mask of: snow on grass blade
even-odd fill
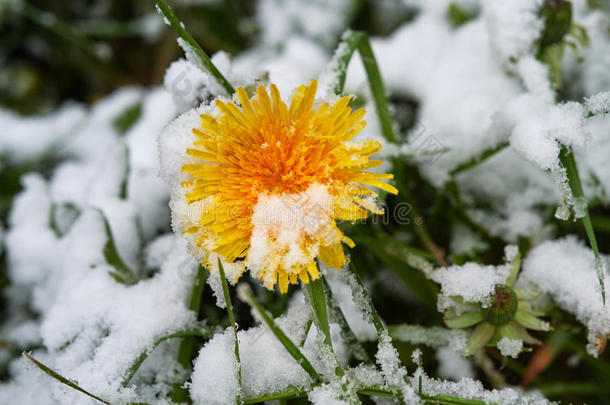
[[[235,90],[228,81],[216,67],[194,38],[186,31],[182,23],[177,18],[165,1],[166,0],[155,0],[158,9],[165,17],[169,23],[179,36],[183,40],[188,44],[190,48],[194,53],[200,63],[200,67],[204,69],[214,77],[220,85],[224,88],[228,95],[234,94]]]
[[[255,309],[265,323],[287,351],[297,362],[312,378],[316,382],[321,381],[320,376],[307,358],[302,352],[290,339],[276,323],[259,301],[256,298],[248,286],[244,284],[238,287],[238,294],[241,299]],[[246,404],[251,402],[245,401]],[[267,401],[271,399],[263,399]]]
[[[583,201],[583,215],[581,219],[590,244],[595,256],[595,266],[597,270],[598,278],[601,290],[601,294],[604,306],[606,302],[605,289],[605,267],[601,258],[594,230],[592,225],[587,206],[575,159],[572,150],[565,146],[563,146],[560,153],[560,162],[565,169],[568,179],[568,183],[574,197],[575,201]]]
[[[268,401],[281,400],[294,399],[308,396],[306,392],[302,390],[294,388],[295,389],[289,389],[281,392],[268,394],[260,397],[247,399],[242,402],[245,404],[251,404],[264,403]]]
[[[234,334],[234,346],[235,356],[237,363],[237,370],[238,384],[241,388],[241,365],[239,353],[239,345],[237,333],[237,325],[235,319],[231,298],[229,292],[228,285],[223,266],[219,257],[218,262],[219,273],[221,280],[223,293],[226,305],[227,312]],[[236,399],[236,405],[241,403],[239,392]]]
[[[468,399],[459,398],[441,394],[431,396],[420,394],[421,398],[423,399],[425,404],[444,405],[493,405],[493,403],[486,403],[485,401]]]
[[[162,342],[175,338],[183,338],[187,339],[192,338],[199,337],[207,339],[213,335],[212,331],[206,328],[201,328],[199,329],[188,330],[171,333],[156,340],[151,347],[143,352],[138,356],[133,364],[129,369],[126,376],[122,382],[122,386],[126,387],[129,383],[141,365],[151,352],[159,346]]]
[[[346,76],[347,68],[355,50],[359,52],[368,78],[376,109],[381,124],[383,136],[390,142],[396,143],[397,139],[394,133],[392,121],[388,106],[385,88],[367,33],[360,31],[355,31],[347,30],[342,36],[342,40],[339,45],[328,69],[330,74],[334,74],[335,78],[334,83],[331,83],[331,89],[334,93],[339,95],[343,92]]]
[[[203,292],[207,275],[207,270],[201,265],[199,265],[195,279],[194,279],[188,308],[192,311],[198,314],[200,310]],[[191,369],[193,357],[197,336],[185,336],[181,342],[178,351],[177,362],[186,370]],[[189,397],[188,389],[187,391],[183,386],[185,381],[181,381],[174,384],[170,396],[173,402],[186,402]]]
[[[108,273],[114,278],[114,279],[120,283],[127,285],[132,285],[137,283],[138,279],[132,269],[130,269],[120,256],[116,247],[113,235],[108,221],[103,211],[98,209],[98,211],[102,217],[104,222],[105,231],[107,239],[103,249],[103,254],[106,260],[115,270]]]
[[[355,357],[360,360],[366,363],[372,363],[372,360],[362,345],[358,340],[355,334],[349,325],[344,314],[334,297],[329,284],[324,278],[325,290],[327,297],[327,302],[330,316],[340,325],[342,336]]]
[[[377,332],[378,336],[380,336],[385,333],[389,335],[388,331],[383,321],[379,315],[372,301],[369,296],[356,268],[354,263],[351,261],[347,269],[355,282],[356,283],[349,283],[352,290],[352,294],[355,301],[366,314],[370,315],[371,320]]]
[[[64,377],[58,373],[37,360],[26,352],[21,353],[42,371],[46,374],[55,379],[61,383],[66,385],[71,388],[84,394],[102,403],[110,405],[110,402],[104,400],[98,397],[82,388],[74,382]]]
[[[324,284],[320,276],[318,279],[310,281],[305,287],[308,298],[313,311],[314,322],[319,331],[323,332],[324,338],[324,343],[327,347],[334,358],[336,365],[335,370],[335,374],[337,377],[341,377],[345,375],[345,373],[339,362],[333,349],[329,321],[326,300],[326,295],[324,291]],[[345,392],[347,393],[346,387],[343,387]]]

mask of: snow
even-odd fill
[[[250,398],[284,390],[290,387],[308,387],[311,383],[311,378],[290,355],[270,330],[263,326],[257,326],[238,333],[242,374],[242,394],[244,398]],[[196,404],[231,403],[238,390],[233,343],[233,332],[228,328],[224,333],[218,334],[203,347],[195,363],[195,370],[193,374],[190,389]],[[310,315],[308,308],[301,303],[291,307],[285,315],[275,321],[294,343],[304,340],[305,325]],[[305,350],[305,355],[311,360],[315,359],[314,352]]]
[[[544,242],[532,250],[524,262],[520,283],[533,282],[543,291],[551,295],[556,304],[564,310],[571,313],[589,329],[589,340],[588,351],[592,356],[597,356],[597,350],[598,340],[610,332],[610,310],[603,304],[601,294],[593,252],[572,236],[561,239]],[[610,290],[606,281],[606,296]],[[607,263],[607,257],[601,259]],[[607,280],[607,273],[603,271]]]
[[[456,381],[458,381],[464,378],[468,378],[473,379],[475,376],[475,372],[472,363],[450,347],[445,346],[437,349],[436,356],[439,363],[438,373],[439,377]]]
[[[600,114],[606,114],[610,113],[610,92],[600,92],[590,97],[585,100],[585,104],[588,112],[593,115]]]
[[[462,379],[458,382],[444,381],[431,378],[425,375],[421,375],[422,391],[428,395],[436,395],[441,394],[458,396],[462,398],[480,400],[486,403],[492,403],[502,405],[546,405],[551,403],[540,394],[535,392],[531,393],[525,393],[519,388],[513,388],[495,389],[487,391],[480,382],[467,378]],[[419,383],[418,376],[412,378],[413,383]]]
[[[441,292],[444,297],[461,297],[466,303],[481,303],[484,308],[491,304],[491,299],[497,284],[503,284],[510,273],[510,267],[508,264],[499,266],[485,265],[481,265],[473,262],[469,262],[461,266],[454,265],[437,269],[431,274],[430,278],[441,285]],[[449,301],[445,302],[440,299],[438,303],[440,312],[444,310],[451,305]]]
[[[497,346],[503,356],[511,357],[516,359],[523,348],[523,342],[520,338],[515,340],[505,337],[504,337],[498,341]]]
[[[403,324],[392,327],[391,332],[392,338],[398,341],[407,342],[413,344],[421,344],[433,347],[440,348],[446,347],[456,352],[463,352],[466,346],[468,335],[464,330],[458,329],[450,329],[439,327],[425,327],[417,325],[410,325]]]
[[[413,388],[408,382],[408,374],[406,368],[402,366],[398,356],[398,352],[392,344],[390,336],[386,334],[382,334],[379,339],[378,343],[377,352],[375,357],[388,386],[392,391],[399,392],[402,398],[405,403],[419,403],[419,399],[416,394]]]
[[[282,3],[272,0],[263,0],[258,3],[257,18],[262,29],[262,42],[271,45],[281,44],[288,38],[296,34],[300,34],[331,45],[347,24],[353,3],[347,0],[317,1],[295,0],[289,0]]]
[[[33,118],[29,117],[22,117],[8,110],[0,109],[0,121],[2,125],[0,140],[0,150],[9,163],[18,164],[44,157],[45,153],[49,153],[55,148],[59,148],[82,124],[85,114],[85,110],[82,106],[72,103],[68,103],[54,113]]]
[[[534,42],[540,35],[545,24],[538,15],[538,11],[543,4],[543,0],[517,0],[508,2],[500,0],[483,1],[483,14],[487,29],[489,30],[493,48],[503,61],[508,61],[514,58],[518,58],[526,54],[532,50]]]
[[[332,291],[333,296],[344,315],[348,324],[355,335],[360,341],[369,340],[375,340],[377,333],[372,323],[372,319],[371,310],[368,301],[362,288],[357,282],[354,276],[346,268],[338,270],[329,268],[325,265],[321,264],[320,269],[323,275],[328,282]]]
[[[314,182],[304,192],[296,194],[270,195],[260,195],[257,203],[254,207],[251,221],[253,226],[250,248],[248,254],[246,265],[254,277],[262,280],[269,289],[278,281],[274,277],[274,273],[264,270],[279,268],[289,269],[307,265],[317,256],[320,242],[327,246],[335,244],[341,241],[339,232],[334,229],[331,217],[333,202],[326,186]],[[315,234],[320,241],[316,243],[309,242]]]
[[[194,404],[199,405],[207,404],[214,405],[221,405],[235,403],[237,398],[240,394],[240,388],[238,383],[237,366],[237,361],[234,350],[234,337],[232,328],[228,328],[221,334],[217,334],[209,341],[204,345],[194,363],[194,369],[190,386],[190,393],[193,400]]]

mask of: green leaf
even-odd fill
[[[64,377],[55,371],[45,365],[34,358],[26,352],[21,353],[46,374],[55,379],[61,383],[66,385],[71,388],[84,394],[102,403],[110,405],[110,402],[104,400],[100,398],[80,387],[77,383],[70,380]]]
[[[199,67],[205,70],[215,78],[220,85],[224,88],[228,95],[234,94],[235,90],[228,81],[216,67],[193,37],[189,34],[164,0],[154,0],[160,10],[179,36],[190,48],[199,61],[200,65]]]
[[[453,318],[445,319],[446,325],[451,328],[464,328],[472,326],[482,321],[483,316],[480,310],[475,312],[469,312],[465,313]]]
[[[239,351],[239,343],[237,333],[237,325],[235,320],[231,298],[229,292],[228,285],[223,267],[220,258],[218,258],[218,264],[223,293],[226,305],[227,312],[234,334],[234,351],[238,369],[237,368],[238,384],[241,388],[241,365]],[[241,404],[239,393],[236,399],[236,404]]]
[[[510,323],[505,325],[497,327],[496,334],[498,340],[504,337],[505,337],[511,340],[519,340],[520,336],[518,330],[514,327],[512,323]]]
[[[486,345],[490,340],[493,337],[496,327],[486,322],[482,322],[474,330],[467,344],[466,349],[466,355],[468,356],[474,354],[478,350]]]
[[[453,27],[458,27],[464,24],[474,17],[468,13],[461,7],[458,4],[451,2],[447,8],[447,18]]]
[[[287,351],[296,361],[312,378],[316,382],[321,381],[321,377],[314,368],[311,363],[298,347],[297,347],[275,322],[274,320],[251,292],[248,286],[244,285],[242,288],[240,285],[239,296],[246,302],[254,308],[261,317],[265,323]],[[250,403],[246,401],[245,403]]]
[[[58,238],[60,238],[68,232],[74,222],[77,220],[81,213],[81,209],[71,202],[60,203],[60,204],[53,202],[50,211],[50,227]],[[62,217],[62,221],[58,221],[58,217]]]
[[[142,109],[142,101],[137,101],[122,112],[113,119],[112,124],[115,129],[120,133],[118,134],[124,135],[137,121],[141,117]]]
[[[106,260],[115,270],[108,273],[118,282],[127,285],[132,285],[137,283],[138,279],[135,274],[125,263],[120,256],[116,247],[111,229],[108,221],[102,210],[98,209],[97,210],[103,218],[106,236],[107,240],[103,248],[103,253]]]
[[[123,199],[127,199],[128,189],[129,176],[131,171],[129,156],[129,148],[124,144],[124,171],[122,180],[120,186],[119,194],[119,198]]]
[[[541,331],[549,331],[549,324],[546,322],[537,318],[529,313],[524,311],[518,311],[515,316],[515,321],[528,329],[536,330]]]

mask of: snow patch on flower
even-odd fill
[[[261,195],[253,210],[252,221],[253,228],[250,248],[246,264],[254,277],[259,278],[266,269],[279,267],[289,269],[299,265],[308,265],[317,255],[320,244],[311,240],[318,240],[327,245],[340,242],[340,237],[333,225],[332,218],[333,199],[330,195],[326,186],[314,182],[304,192],[296,194],[270,195]],[[265,272],[263,276],[265,285],[271,288],[275,283],[273,272]]]

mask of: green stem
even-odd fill
[[[204,69],[212,75],[225,90],[230,95],[234,94],[235,90],[232,86],[212,62],[205,52],[190,34],[189,34],[164,0],[155,0],[155,2],[161,11],[179,36],[181,38],[187,43],[195,54]]]
[[[358,339],[348,323],[342,310],[336,301],[329,284],[326,279],[324,279],[325,291],[327,295],[327,302],[330,315],[339,325],[341,329],[343,339],[344,339],[347,345],[357,359],[369,364],[374,363]]]
[[[358,48],[364,67],[368,77],[371,89],[382,129],[382,133],[389,142],[395,143],[399,142],[394,133],[392,121],[388,106],[385,88],[368,36],[366,33],[362,33],[362,38],[359,43]]]
[[[234,334],[234,346],[235,356],[237,363],[237,367],[238,385],[241,390],[241,365],[239,351],[239,345],[237,333],[237,326],[234,315],[233,307],[223,266],[219,257],[218,261],[218,265],[222,286],[223,293],[227,310],[228,315]],[[240,404],[241,402],[239,393],[236,399],[236,404]]]
[[[340,46],[345,48],[341,54],[337,56],[335,61],[336,65],[333,70],[337,71],[337,82],[333,88],[334,94],[340,94],[343,92],[347,69],[354,51],[357,49],[360,54],[369,82],[376,109],[380,122],[383,136],[390,142],[397,144],[398,140],[394,132],[386,95],[385,88],[367,33],[360,31],[346,31],[342,37],[342,42]]]
[[[314,322],[319,331],[324,335],[324,343],[333,355],[336,363],[335,374],[337,377],[341,377],[345,375],[345,373],[339,362],[333,349],[330,328],[323,280],[320,276],[317,280],[312,280],[307,284],[305,285],[310,304],[312,307]]]
[[[188,306],[189,310],[193,311],[195,314],[199,314],[207,274],[207,270],[201,265],[199,265],[194,279]],[[197,341],[197,337],[193,336],[189,336],[184,338],[181,342],[178,350],[177,363],[185,370],[189,370],[192,366],[193,355]],[[171,400],[177,403],[190,402],[189,392],[183,386],[185,381],[181,381],[174,384],[170,396]]]
[[[350,265],[348,266],[348,270],[354,278],[361,290],[360,293],[365,299],[367,303],[371,317],[372,322],[377,332],[378,336],[385,334],[390,335],[385,324],[379,315],[366,289],[362,280],[359,275],[354,263],[350,261]]]
[[[583,212],[584,215],[581,219],[591,247],[594,253],[598,278],[601,289],[602,300],[605,306],[606,298],[605,293],[604,268],[591,220],[585,198],[584,193],[573,152],[568,146],[562,146],[560,153],[560,161],[566,171],[568,182],[572,192],[574,199],[584,203]]]

